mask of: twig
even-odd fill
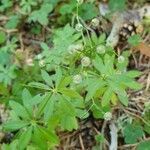
[[[131,111],[135,113],[137,113],[141,115],[141,112],[135,109],[131,108],[126,108],[126,110]]]
[[[0,31],[3,31],[9,34],[14,32],[18,32],[18,29],[7,29],[0,27]]]
[[[79,139],[81,147],[82,150],[85,150],[83,142],[81,135],[79,135]]]
[[[138,68],[138,63],[134,54],[132,53],[133,58],[135,63],[135,67]]]
[[[150,74],[149,72],[147,79],[146,89],[144,90],[148,91],[150,87]]]
[[[0,21],[5,21],[9,20],[9,18],[5,16],[0,16]]]
[[[20,32],[19,37],[21,48],[21,50],[24,50],[24,46],[22,36],[22,32],[21,34]]]

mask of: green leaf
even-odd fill
[[[66,88],[62,88],[58,90],[60,91],[59,92],[63,93],[62,94],[71,98],[81,98],[80,94],[75,91],[71,89]]]
[[[64,77],[59,84],[58,88],[62,88],[68,86],[72,80],[72,77],[70,76],[66,76],[68,77]]]
[[[55,31],[54,40],[53,39],[54,47],[54,51],[58,52],[57,53],[57,54],[62,52],[66,52],[68,53],[67,49],[68,49],[69,46],[78,40],[81,36],[81,34],[77,34],[74,28],[73,28],[68,24],[63,28],[59,29]],[[62,55],[61,56],[62,58]]]
[[[9,64],[10,62],[11,55],[9,53],[2,50],[0,50],[0,64],[3,65]]]
[[[100,143],[105,141],[105,139],[104,135],[100,134],[96,135],[95,138],[96,142]]]
[[[135,46],[139,45],[142,40],[140,35],[136,34],[128,38],[128,43],[132,45],[130,46]]]
[[[29,122],[18,120],[14,121],[10,121],[6,122],[3,126],[4,130],[9,131],[14,131],[20,129],[29,125]]]
[[[50,90],[50,87],[42,83],[38,82],[30,82],[28,85],[35,88],[46,90]]]
[[[19,15],[14,15],[9,17],[12,19],[8,20],[8,21],[5,25],[6,28],[9,29],[13,29],[17,28],[18,25],[20,21],[19,18],[20,20]]]
[[[51,143],[55,145],[56,143],[57,145],[59,141],[57,135],[54,133],[50,131],[43,127],[39,126],[37,128],[41,134],[41,138],[43,138]]]
[[[98,10],[94,4],[92,3],[86,2],[88,3],[84,3],[80,6],[79,10],[79,14],[81,17],[82,18],[85,20],[89,20],[97,16],[98,14]]]
[[[29,91],[25,88],[22,93],[22,96],[23,104],[26,108],[26,110],[27,108],[30,113],[31,115],[32,113],[32,108],[31,101],[32,97]]]
[[[54,95],[52,95],[50,99],[48,101],[45,107],[44,112],[44,118],[45,122],[47,122],[51,116],[52,116],[55,109],[54,110],[55,106],[54,108],[56,100],[57,97]]]
[[[136,143],[138,139],[142,137],[144,134],[144,133],[141,126],[138,125],[128,124],[125,126],[125,129],[123,131],[125,139],[125,142],[128,144],[132,144]]]
[[[59,66],[56,70],[55,79],[55,81],[56,83],[55,82],[57,89],[62,79],[62,72]]]
[[[137,150],[150,150],[150,140],[142,142],[139,144],[138,145],[136,149]]]
[[[88,91],[87,95],[86,96],[85,101],[89,101],[92,97],[93,98],[97,91],[98,90],[103,87],[105,86],[105,82],[99,79],[89,79],[87,82],[88,86],[86,90]]]
[[[27,111],[25,107],[24,107],[20,104],[14,101],[10,101],[9,104],[10,106],[14,111],[17,115],[18,116],[24,119],[29,119],[30,117],[28,112]]]
[[[3,44],[6,40],[6,36],[5,32],[1,31],[0,32],[0,44]]]
[[[37,127],[34,127],[32,139],[32,141],[39,149],[40,150],[46,150],[50,147],[48,147],[47,140],[46,140],[41,136],[43,136]]]
[[[68,4],[64,4],[64,6],[63,4],[59,11],[61,14],[62,15],[71,14],[73,10],[75,7],[75,5]]]
[[[33,21],[34,22],[38,21],[40,24],[46,26],[48,23],[48,15],[53,9],[53,8],[52,4],[48,3],[44,3],[46,4],[43,4],[39,10],[36,10],[31,13],[28,19],[29,22]]]
[[[64,96],[63,98],[60,94],[59,97],[59,101],[60,99],[59,108],[58,107],[59,111],[61,117],[66,116],[76,116],[76,111],[75,107],[72,103],[71,100],[73,100]],[[75,99],[74,100],[75,102]]]
[[[104,71],[105,74],[110,76],[114,74],[114,57],[115,59],[114,55],[110,56],[107,54],[105,54],[104,59],[105,68],[104,66],[105,73]]]
[[[132,82],[124,82],[124,86],[125,85],[131,89],[138,90],[140,90],[143,86],[135,81],[130,81]]]
[[[18,139],[14,140],[9,144],[3,144],[1,148],[3,149],[1,150],[16,150],[18,147],[18,140],[16,140]]]
[[[32,103],[30,103],[32,107],[42,102],[44,97],[44,94],[42,97],[41,94],[39,94],[35,96],[33,98],[32,96],[31,102]]]
[[[47,104],[51,97],[51,93],[46,93],[43,97],[42,102],[39,104],[37,114],[36,112],[36,117],[40,117],[43,113]]]
[[[106,34],[104,33],[102,33],[98,39],[98,44],[102,44],[105,43],[106,38]]]
[[[94,67],[102,74],[106,73],[105,72],[105,67],[102,59],[98,56],[96,56],[95,60],[93,62]]]
[[[135,70],[131,70],[133,71],[127,71],[129,72],[125,73],[125,75],[131,78],[132,78],[138,77],[143,73]]]
[[[50,86],[50,87],[53,86],[52,79],[49,75],[45,70],[41,70],[41,75],[43,79],[46,83],[46,84]]]
[[[95,103],[91,109],[93,114],[94,118],[98,119],[101,118],[102,119],[104,115],[104,112],[110,111],[109,107],[101,107],[100,101],[98,99],[96,103],[96,100]]]
[[[27,130],[23,131],[19,137],[19,142],[18,140],[19,146],[18,144],[19,150],[24,150],[27,146],[31,139],[32,133],[32,127],[28,127],[30,128],[27,128]]]
[[[126,92],[124,91],[126,90],[122,90],[121,87],[119,90],[115,90],[115,91],[117,94],[120,101],[123,105],[128,106],[128,97]]]
[[[50,49],[46,43],[42,42],[40,44],[41,48],[45,51],[49,51],[49,49]]]
[[[61,118],[61,127],[65,130],[72,131],[74,128],[76,130],[78,127],[77,119],[75,117],[69,116],[65,116]]]
[[[113,91],[110,87],[108,88],[107,88],[102,98],[102,105],[103,107],[109,105],[113,92]]]

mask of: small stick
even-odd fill
[[[148,91],[150,88],[150,74],[149,72],[147,79],[146,89],[144,90]]]
[[[79,139],[81,147],[82,150],[85,150],[83,142],[81,135],[79,135]]]

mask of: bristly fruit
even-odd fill
[[[89,57],[86,56],[81,59],[81,63],[83,67],[88,67],[90,65],[91,61]]]
[[[73,78],[73,82],[76,84],[78,84],[82,82],[82,76],[79,74],[75,75]]]
[[[83,29],[83,25],[81,23],[77,23],[79,24],[76,24],[75,29],[79,32],[81,32]]]

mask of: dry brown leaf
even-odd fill
[[[148,44],[141,42],[143,43],[141,43],[137,46],[133,48],[133,50],[138,51],[140,51],[140,53],[146,56],[150,57],[150,46]]]

